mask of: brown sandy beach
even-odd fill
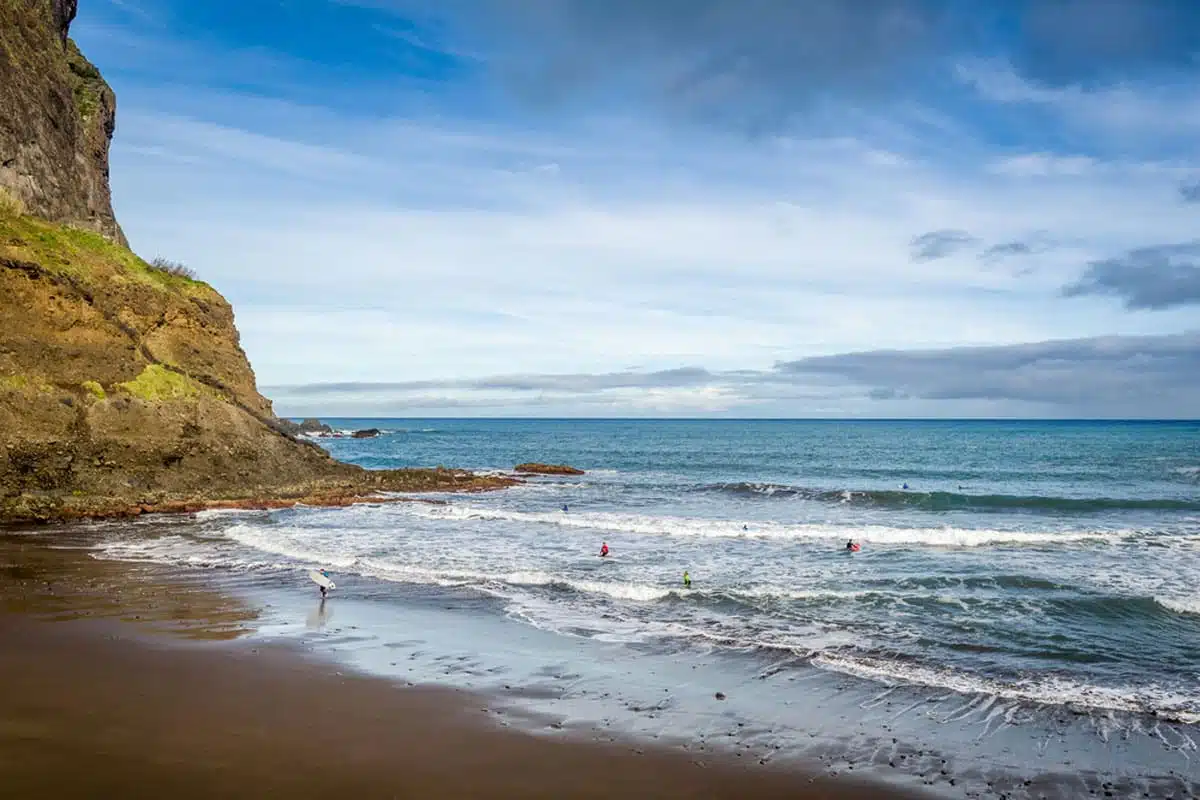
[[[485,698],[443,688],[407,688],[385,680],[353,675],[289,649],[220,641],[253,621],[253,612],[196,586],[171,586],[153,573],[93,561],[76,552],[49,550],[25,537],[1,537],[0,592],[4,595],[0,634],[0,786],[11,797],[228,797],[344,795],[349,797],[740,798],[869,798],[906,796],[897,791],[726,757],[704,757],[636,745],[550,739],[498,727]],[[141,584],[118,597],[110,591],[120,579]],[[187,637],[162,632],[164,622]]]

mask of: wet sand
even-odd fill
[[[451,690],[402,688],[384,681],[344,674],[285,650],[153,642],[129,637],[128,623],[88,621],[50,623],[8,613],[0,618],[0,635],[7,644],[0,655],[0,785],[13,797],[149,796],[198,797],[263,796],[436,797],[861,798],[903,795],[793,772],[731,764],[724,759],[701,762],[677,752],[544,739],[494,727],[482,699]]]
[[[5,599],[0,617],[0,786],[13,797],[173,796],[177,797],[346,796],[350,797],[599,798],[878,798],[914,796],[890,788],[809,774],[801,769],[745,763],[731,756],[697,757],[679,750],[546,738],[498,726],[488,698],[445,688],[408,688],[386,680],[355,675],[286,647],[257,647],[225,639],[252,621],[253,613],[198,587],[166,584],[158,573],[96,562],[72,551],[46,550],[43,543],[8,538],[0,553],[0,591]]]

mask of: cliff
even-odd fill
[[[77,0],[0,0],[0,184],[33,215],[94,230],[124,245],[125,239],[113,213],[109,185],[108,152],[115,125],[116,97],[97,69],[86,59],[66,34],[76,12]]]
[[[278,505],[296,501],[338,504],[386,491],[479,490],[507,485],[512,481],[447,470],[368,471],[332,460],[324,450],[294,435],[298,427],[275,418],[270,402],[257,392],[253,372],[240,345],[232,308],[215,289],[183,272],[153,267],[128,250],[109,203],[107,154],[116,105],[110,88],[65,35],[76,10],[74,0],[0,0],[0,184],[0,356],[0,523],[234,505]]]

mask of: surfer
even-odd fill
[[[607,557],[609,554],[609,549],[607,543],[603,543],[600,552],[600,557]]]
[[[907,482],[903,483],[901,488],[904,490],[909,490],[909,486]]]
[[[861,547],[852,540],[848,540],[845,547],[846,552],[858,552]]]
[[[562,512],[567,513],[568,511],[568,506],[569,505],[565,504],[562,507]]]
[[[683,573],[683,584],[685,588],[691,588],[692,582],[689,572],[686,569]]]
[[[325,584],[319,584],[319,588],[322,600],[326,599],[328,590]],[[325,569],[318,570],[321,575],[327,579],[330,577],[329,572]]]

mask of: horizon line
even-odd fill
[[[496,421],[548,421],[679,422],[753,422],[764,421],[787,422],[1097,422],[1122,423],[1200,423],[1200,418],[1098,417],[850,417],[745,417],[625,416],[589,417],[581,416],[458,416],[436,415],[398,416],[287,414],[281,418],[292,420],[316,419],[385,420],[436,420],[459,421],[491,420]]]

